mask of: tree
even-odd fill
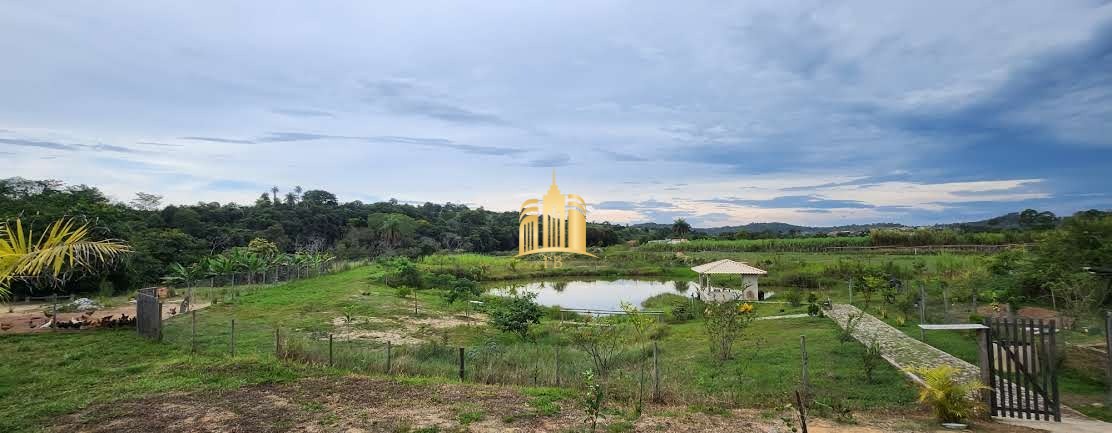
[[[735,300],[718,303],[709,302],[703,316],[704,326],[711,348],[711,352],[720,360],[724,361],[732,358],[732,345],[752,321],[756,315],[751,304]]]
[[[622,328],[610,320],[598,319],[588,316],[586,323],[569,325],[565,331],[572,344],[589,355],[594,366],[594,370],[602,378],[607,377],[616,357],[622,346]]]
[[[682,218],[677,218],[674,222],[672,226],[672,231],[673,235],[679,238],[685,238],[691,230],[690,224],[686,222],[686,220]]]
[[[274,204],[278,204],[279,202],[278,197],[278,193],[280,190],[278,186],[272,186],[270,190],[272,194],[273,198],[273,202]]]
[[[329,192],[321,190],[308,190],[302,196],[302,203],[315,206],[336,206],[338,203],[336,196]]]
[[[163,199],[163,196],[141,192],[137,192],[135,198],[130,203],[131,206],[136,209],[142,211],[156,211],[160,209],[161,200]]]
[[[21,220],[17,218],[12,223],[6,222],[0,223],[0,297],[6,297],[10,292],[10,281],[17,279],[31,279],[47,277],[57,282],[63,282],[69,274],[88,272],[132,251],[127,244],[116,240],[92,240],[88,224],[78,225],[74,219],[60,219],[52,223],[36,238],[34,230],[30,229],[25,233]]]
[[[493,327],[503,332],[508,332],[516,334],[523,340],[528,339],[528,333],[531,325],[539,323],[543,313],[541,307],[535,302],[536,294],[531,292],[527,292],[523,294],[514,294],[510,296],[501,298],[493,304],[489,312],[490,322]]]

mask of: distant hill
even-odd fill
[[[874,229],[910,228],[906,225],[895,223],[858,224],[835,226],[802,226],[779,222],[759,222],[735,226],[693,228],[692,231],[713,235],[724,233],[744,231],[752,233],[786,233],[810,234],[839,232],[865,232]],[[1015,212],[984,220],[935,225],[934,228],[945,228],[966,231],[988,231],[1012,229],[1047,228],[1054,227],[1060,223],[1062,219],[1049,212],[1028,209],[1022,212]],[[670,230],[672,224],[650,223],[633,224],[631,227],[657,230],[661,229]]]
[[[802,226],[779,222],[761,222],[735,226],[727,226],[703,228],[693,228],[694,231],[711,235],[716,235],[724,233],[744,231],[752,233],[788,233],[793,232],[805,234],[825,233],[843,231],[861,232],[879,228],[892,228],[907,227],[900,224],[890,223],[859,224],[835,226]],[[658,229],[671,230],[671,224],[651,223],[641,223],[630,226],[635,228]]]

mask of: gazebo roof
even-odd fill
[[[766,271],[753,267],[745,263],[735,261],[728,259],[724,259],[693,267],[691,269],[700,274],[730,274],[753,275],[767,275]]]

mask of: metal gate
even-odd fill
[[[1056,370],[1057,354],[1055,321],[1051,320],[1047,323],[1042,320],[985,318],[990,344],[987,353],[990,383],[989,402],[991,415],[1016,418],[1061,421],[1060,404]]]
[[[162,305],[157,295],[157,288],[146,288],[139,290],[136,299],[136,328],[139,335],[160,341],[162,340]]]

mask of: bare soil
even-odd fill
[[[435,331],[484,323],[487,316],[480,314],[467,315],[460,315],[451,317],[435,318],[419,318],[401,317],[391,318],[353,317],[349,320],[345,317],[337,317],[332,320],[334,338],[339,341],[358,340],[370,340],[383,343],[389,342],[396,345],[412,345],[424,343],[435,335]]]
[[[19,334],[41,332],[51,332],[57,330],[42,327],[50,320],[51,303],[32,303],[28,304],[16,304],[11,306],[13,312],[9,313],[6,304],[0,311],[0,335],[7,334]],[[136,311],[136,303],[126,303],[121,305],[85,312],[59,312],[57,316],[60,323],[76,319],[80,320],[84,318],[97,319],[110,316],[119,318],[122,313],[134,318]],[[177,313],[177,309],[183,298],[172,298],[163,300],[163,319],[171,317]],[[207,302],[193,303],[192,309],[199,309],[209,306]],[[63,305],[60,301],[59,306]]]
[[[560,410],[555,415],[544,415],[530,404],[531,398],[512,387],[450,384],[424,384],[351,376],[351,377],[307,379],[289,384],[252,386],[230,391],[164,394],[124,401],[98,404],[57,420],[48,432],[94,432],[115,433],[138,432],[393,432],[433,431],[444,432],[560,432],[587,431],[575,401],[559,401]],[[752,410],[738,410],[716,415],[693,412],[683,407],[650,405],[642,417],[633,422],[619,415],[612,415],[602,421],[599,430],[650,432],[790,432],[776,414]],[[822,419],[812,419],[808,426],[811,432],[845,432],[862,433],[943,431],[924,412],[911,411],[900,413],[859,413],[854,424],[841,424]],[[974,431],[991,432],[1037,432],[1030,429],[985,422],[977,424]]]

